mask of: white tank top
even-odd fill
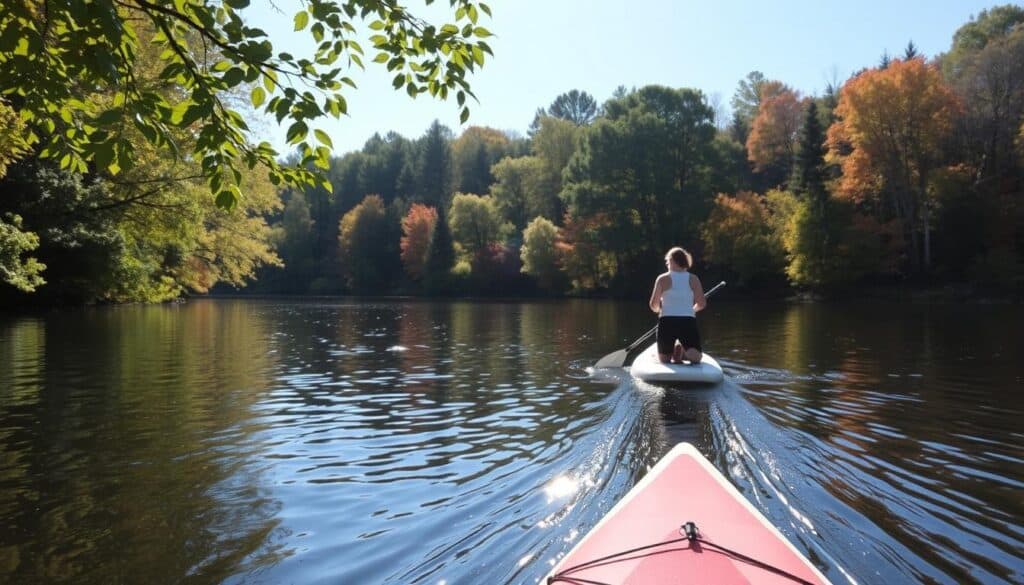
[[[669,271],[672,285],[670,289],[662,293],[662,302],[660,316],[695,317],[693,306],[694,302],[693,293],[690,283],[690,274],[685,271]]]

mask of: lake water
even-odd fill
[[[653,317],[641,303],[581,300],[513,303],[398,301],[220,299],[173,305],[73,309],[26,317],[0,316],[0,581],[22,583],[384,583],[388,584],[535,583],[675,442],[691,441],[835,583],[1024,583],[1024,306],[853,302],[816,304],[714,302],[700,317],[705,349],[722,362],[728,380],[714,389],[667,389],[634,381],[620,372],[589,373],[587,366],[653,326]]]

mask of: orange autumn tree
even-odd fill
[[[433,231],[437,221],[437,211],[432,207],[417,203],[412,205],[402,221],[402,236],[400,240],[400,257],[406,272],[413,280],[418,280],[422,277]]]
[[[771,167],[782,167],[787,170],[793,159],[797,137],[808,98],[801,98],[800,93],[777,81],[764,83],[761,90],[761,100],[746,143],[748,158],[754,165],[756,171],[762,172]]]
[[[870,69],[850,80],[842,87],[835,113],[838,119],[828,130],[828,162],[841,164],[842,175],[837,185],[837,195],[851,199],[863,208],[871,209],[881,223],[894,218],[902,228],[912,270],[917,274],[928,268],[931,260],[930,227],[929,176],[943,164],[943,144],[950,134],[961,107],[959,100],[945,83],[937,66],[918,57],[907,60],[893,59],[886,69]]]

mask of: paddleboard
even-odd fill
[[[825,585],[830,583],[819,571],[690,444],[682,443],[674,448],[590,530],[556,566],[542,583],[553,584],[587,583],[644,585],[653,584],[731,584],[791,585],[795,583]],[[692,522],[691,538],[680,528]]]
[[[660,362],[657,353],[657,343],[646,348],[634,361],[629,370],[632,376],[648,382],[684,382],[714,384],[723,381],[723,373],[721,367],[715,359],[704,352],[700,364],[667,364]]]

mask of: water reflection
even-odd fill
[[[0,418],[0,578],[13,582],[71,581],[78,582],[140,581],[163,582],[200,574],[216,581],[249,566],[274,563],[280,556],[275,515],[280,506],[259,489],[258,470],[249,465],[251,426],[247,408],[260,397],[249,393],[265,370],[265,354],[254,342],[265,335],[244,308],[209,305],[178,313],[162,308],[135,307],[62,313],[36,319],[20,319],[0,325],[0,352],[2,356]]]
[[[1005,319],[1020,319],[1018,307],[964,307],[952,305],[915,305],[900,307],[897,319],[891,306],[860,303],[844,307],[785,305],[773,319],[760,319],[762,336],[778,340],[774,345],[749,344],[738,372],[744,394],[775,428],[796,430],[806,435],[785,437],[790,441],[766,440],[774,453],[799,452],[783,456],[783,462],[804,466],[808,477],[817,478],[825,492],[808,496],[831,523],[824,539],[858,535],[877,562],[853,565],[852,570],[871,583],[906,577],[918,581],[1015,582],[1022,577],[1020,520],[1024,515],[1024,460],[1017,423],[1024,412],[1024,399],[1017,393],[1006,393],[1020,379],[1010,355],[1022,355],[1020,336],[1005,329]],[[765,467],[756,455],[754,467]]]
[[[1017,356],[1023,355],[1019,334],[1005,324],[1022,322],[1020,308],[877,305],[713,304],[701,318],[707,349],[723,362],[730,380],[714,389],[663,388],[607,371],[595,380],[584,369],[599,357],[627,344],[654,321],[642,303],[572,301],[524,303],[219,300],[168,306],[89,309],[0,322],[0,581],[262,583],[533,583],[673,445],[692,442],[835,582],[1020,582],[1022,574],[1024,460]]]

